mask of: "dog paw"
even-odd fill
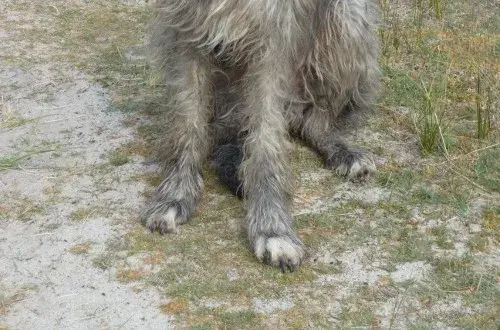
[[[165,213],[153,213],[149,215],[144,217],[143,221],[146,227],[153,233],[157,229],[161,234],[170,233],[178,233],[178,229],[177,224],[181,222],[177,218],[177,208],[173,207],[169,207]]]
[[[159,203],[152,201],[150,204],[141,215],[141,220],[144,226],[152,232],[158,231],[162,234],[169,233],[178,233],[178,226],[188,221],[190,213],[186,203],[180,202]]]
[[[299,267],[305,256],[305,251],[303,245],[297,238],[293,238],[286,236],[276,236],[272,237],[258,236],[253,245],[254,249],[254,252],[257,258],[272,266],[279,267],[283,273],[288,269],[292,272]]]
[[[347,176],[349,180],[357,182],[362,182],[368,180],[376,172],[376,168],[375,164],[373,160],[369,155],[365,154],[360,154],[353,162],[350,167],[348,171]]]
[[[356,151],[345,148],[342,149],[327,159],[326,162],[327,166],[333,169],[339,176],[345,176],[350,180],[356,182],[367,181],[376,171],[376,166],[371,156],[363,151]]]

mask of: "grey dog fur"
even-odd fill
[[[292,182],[289,155],[290,148],[289,133],[302,138],[324,158],[326,164],[338,173],[353,179],[364,179],[376,170],[371,157],[362,151],[351,148],[342,139],[342,130],[352,117],[373,105],[378,87],[378,37],[376,32],[377,12],[376,0],[157,0],[152,42],[171,104],[165,110],[165,131],[159,139],[157,153],[165,178],[142,214],[143,223],[152,231],[173,232],[192,215],[203,188],[201,169],[206,158],[220,145],[236,144],[241,152],[233,168],[238,169],[245,197],[249,240],[256,257],[271,265],[293,270],[300,265],[305,256],[305,249],[292,227],[291,203],[292,199]],[[219,163],[226,161],[219,157]]]

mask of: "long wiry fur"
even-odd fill
[[[216,168],[236,192],[244,193],[246,200],[249,239],[256,256],[269,264],[294,270],[304,258],[304,247],[292,229],[291,204],[291,187],[288,134],[292,133],[306,141],[323,156],[326,164],[334,170],[353,179],[363,179],[375,170],[370,157],[362,151],[351,148],[341,139],[341,133],[350,118],[373,104],[378,86],[378,40],[375,30],[377,12],[374,0],[158,0],[156,4],[157,15],[154,26],[153,42],[171,103],[165,111],[165,132],[158,145],[158,157],[166,177],[143,213],[143,220],[149,229],[163,232],[176,231],[178,225],[188,220],[193,212],[203,186],[200,170],[204,160],[214,149]]]

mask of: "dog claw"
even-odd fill
[[[294,272],[297,267],[297,265],[293,264],[292,260],[289,259],[287,262],[282,259],[280,259],[279,262],[279,268],[280,268],[282,273],[286,273],[287,271],[287,269],[290,273]]]
[[[283,274],[284,273],[286,272],[286,268],[290,266],[286,264],[285,263],[281,258],[279,261],[279,266]]]

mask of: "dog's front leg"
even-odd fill
[[[175,81],[168,81],[176,88],[173,88],[172,104],[165,114],[165,132],[158,142],[157,149],[158,159],[165,175],[163,182],[158,186],[154,195],[142,214],[142,221],[151,231],[158,230],[162,233],[176,232],[178,225],[187,222],[195,210],[196,203],[201,194],[203,183],[201,175],[202,164],[210,147],[210,139],[208,129],[208,121],[211,115],[210,101],[211,97],[210,65],[203,57],[179,56],[176,69],[173,75],[166,77],[167,80],[176,79]]]
[[[291,92],[289,85],[292,72],[292,65],[277,56],[278,52],[269,51],[269,56],[264,55],[259,61],[249,68],[246,84],[246,95],[247,135],[244,145],[244,159],[241,170],[246,200],[249,239],[256,257],[271,265],[279,267],[284,271],[288,269],[292,271],[299,266],[305,255],[304,247],[292,227],[291,204],[292,200],[291,185],[291,172],[289,155],[290,145],[287,139],[287,133],[288,129],[284,114],[286,95]]]

